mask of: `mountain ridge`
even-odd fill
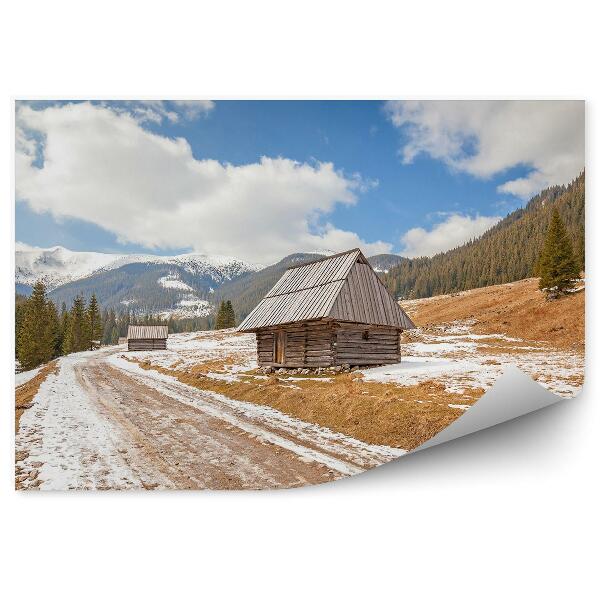
[[[167,264],[181,266],[191,273],[198,274],[208,274],[216,281],[230,279],[243,273],[263,269],[263,265],[251,263],[234,257],[221,255],[209,255],[201,253],[189,253],[167,256],[148,254],[118,254],[82,251],[72,251],[62,246],[56,246],[49,248],[39,248],[17,243],[15,255],[15,280],[17,284],[32,286],[40,278],[46,285],[49,291],[67,283],[88,277],[99,272],[115,269],[132,263],[157,264]]]

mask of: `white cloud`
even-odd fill
[[[518,165],[526,165],[533,170],[525,177],[507,181],[498,187],[498,191],[512,194],[526,199],[547,186],[567,183],[578,175],[584,167],[585,122],[583,101],[391,101],[386,104],[386,110],[393,124],[402,130],[407,138],[401,152],[404,163],[411,163],[421,152],[442,161],[452,168],[482,178],[493,176]]]
[[[214,109],[215,103],[210,100],[176,100],[171,102],[178,108],[182,109],[184,114],[187,119],[192,120],[205,115]]]
[[[432,256],[459,246],[466,242],[479,236],[501,220],[500,216],[479,216],[473,217],[457,214],[451,214],[442,222],[435,225],[429,230],[419,227],[408,230],[401,238],[403,247],[400,253],[402,256],[411,257]]]
[[[161,124],[166,120],[173,123],[180,122],[181,120],[192,121],[209,114],[215,107],[215,103],[210,100],[138,100],[118,102],[114,101],[101,103],[102,106],[109,108],[120,114],[125,113],[130,114],[138,123],[152,123]]]
[[[390,251],[391,245],[383,242],[365,243],[356,233],[338,229],[327,221],[327,215],[339,204],[353,205],[365,183],[358,175],[348,176],[336,170],[331,163],[298,163],[285,158],[262,158],[260,162],[239,166],[194,158],[189,143],[183,138],[170,139],[145,130],[131,113],[88,103],[76,103],[36,110],[28,106],[19,106],[17,118],[18,135],[22,141],[16,153],[16,198],[27,202],[34,211],[50,213],[56,217],[72,217],[94,223],[116,234],[120,241],[141,244],[151,249],[191,247],[198,252],[229,254],[261,262],[274,261],[289,253],[326,247],[338,251],[357,246],[371,254]],[[41,154],[44,164],[35,161]]]

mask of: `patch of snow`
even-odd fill
[[[158,284],[165,288],[170,289],[175,289],[189,291],[193,291],[193,288],[178,278],[176,273],[171,273],[167,276],[161,277],[157,280]]]
[[[37,469],[41,489],[55,490],[76,489],[96,489],[104,487],[115,489],[141,487],[139,480],[117,449],[129,446],[129,441],[123,439],[121,434],[105,417],[100,415],[77,379],[75,367],[89,353],[79,353],[60,358],[58,373],[49,375],[41,385],[35,397],[33,406],[22,415],[16,441],[16,450],[28,452],[28,457],[17,464],[30,473],[38,462],[43,464]],[[21,483],[26,488],[32,484],[30,479]]]
[[[18,387],[26,383],[37,375],[44,365],[35,368],[31,370],[27,371],[20,372],[15,374],[15,387]]]
[[[299,253],[308,254],[316,254],[326,256],[332,256],[338,253],[336,251],[329,249],[322,248],[322,249],[299,251]]]
[[[127,355],[140,360],[148,361],[153,365],[173,369],[186,369],[194,366],[201,362],[220,360],[234,360],[233,364],[227,365],[229,373],[236,374],[257,368],[255,334],[237,334],[233,328],[224,330],[192,332],[168,335],[168,351],[133,352]]]
[[[200,299],[194,294],[186,294],[182,299],[178,300],[174,308],[172,309],[160,312],[159,316],[164,319],[167,319],[171,317],[178,318],[184,318],[203,317],[209,315],[213,310],[213,305],[208,301]]]
[[[577,353],[554,349],[542,343],[536,345],[502,334],[474,334],[470,328],[477,322],[473,319],[432,327],[425,330],[411,330],[410,341],[402,345],[403,358],[401,363],[387,366],[361,370],[365,380],[388,382],[408,386],[431,380],[442,383],[447,392],[461,394],[470,388],[482,388],[486,390],[492,387],[507,365],[513,364],[533,377],[537,382],[551,391],[562,396],[571,397],[580,392],[584,366],[584,356]]]
[[[373,381],[394,383],[404,386],[413,386],[423,382],[432,380],[444,383],[448,392],[464,393],[465,387],[487,387],[492,385],[496,378],[495,371],[490,370],[488,366],[483,367],[475,362],[464,360],[424,357],[404,356],[401,363],[361,370],[365,381]],[[466,385],[462,380],[465,375],[470,379]]]

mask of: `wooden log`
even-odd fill
[[[348,363],[353,364],[357,364],[364,361],[375,364],[379,363],[383,364],[388,363],[394,363],[399,362],[399,355],[395,354],[390,355],[367,355],[349,356],[351,355],[343,356],[338,356],[338,364]]]
[[[361,350],[349,349],[347,350],[338,350],[337,355],[338,357],[349,356],[357,357],[364,356],[386,356],[397,355],[399,354],[397,350],[393,349],[377,351],[373,351],[371,350],[367,351]]]
[[[367,339],[378,340],[396,340],[398,336],[394,333],[376,333],[367,331],[367,332],[355,332],[349,333],[343,332],[339,332],[336,339],[345,339],[349,340],[360,339],[364,339],[364,335],[366,333]]]
[[[382,347],[397,347],[398,345],[397,340],[388,340],[384,341],[370,340],[364,340],[360,339],[360,340],[351,341],[345,340],[338,341],[337,344],[338,348],[343,347],[361,347],[365,348]]]
[[[336,364],[339,365],[348,365],[353,366],[370,364],[375,365],[399,364],[400,360],[396,357],[390,358],[362,358],[340,357]]]

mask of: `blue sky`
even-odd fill
[[[17,103],[17,167],[16,240],[37,247],[62,245],[73,250],[169,253],[193,251],[227,254],[246,252],[253,259],[270,261],[280,252],[309,250],[324,245],[365,242],[367,252],[386,251],[409,255],[430,254],[456,245],[484,230],[547,184],[566,183],[583,167],[583,155],[576,135],[563,141],[559,132],[546,131],[559,111],[577,125],[581,121],[582,107],[503,103],[500,108],[489,103],[386,103],[378,101],[217,101],[199,108],[163,102],[115,102],[87,103],[76,112],[68,102]],[[273,215],[286,202],[292,208],[270,221],[267,233],[239,243],[246,235],[244,218],[259,232],[255,212]],[[226,233],[219,242],[216,228],[227,229],[221,216],[212,225],[209,210],[227,203],[236,233],[228,247]],[[520,149],[518,129],[530,113],[544,117],[533,134],[539,137]],[[98,205],[114,201],[113,213],[128,207],[122,218],[137,222],[146,211],[149,225],[140,222],[135,233],[102,211]],[[261,164],[261,157],[286,161],[280,174]],[[190,151],[163,147],[163,140],[186,139]],[[305,230],[297,229],[284,244],[290,221],[307,220]],[[557,169],[556,157],[567,152],[571,161]],[[204,213],[187,212],[190,205],[208,203]],[[165,171],[151,187],[142,185],[147,178],[154,179],[164,164]],[[306,167],[308,179],[291,167],[292,163]],[[140,134],[139,146],[130,149],[127,138],[135,139]],[[213,176],[210,160],[220,163],[219,174]],[[322,173],[322,164],[331,164],[333,176]],[[191,178],[197,169],[205,171],[196,184]],[[190,219],[196,219],[197,229],[189,228]],[[280,229],[279,237],[270,237],[273,229]],[[245,173],[250,164],[257,174]],[[180,211],[180,225],[172,214]],[[231,165],[230,173],[223,172],[224,165]],[[264,237],[265,249],[257,249]],[[112,146],[119,161],[112,159]]]

